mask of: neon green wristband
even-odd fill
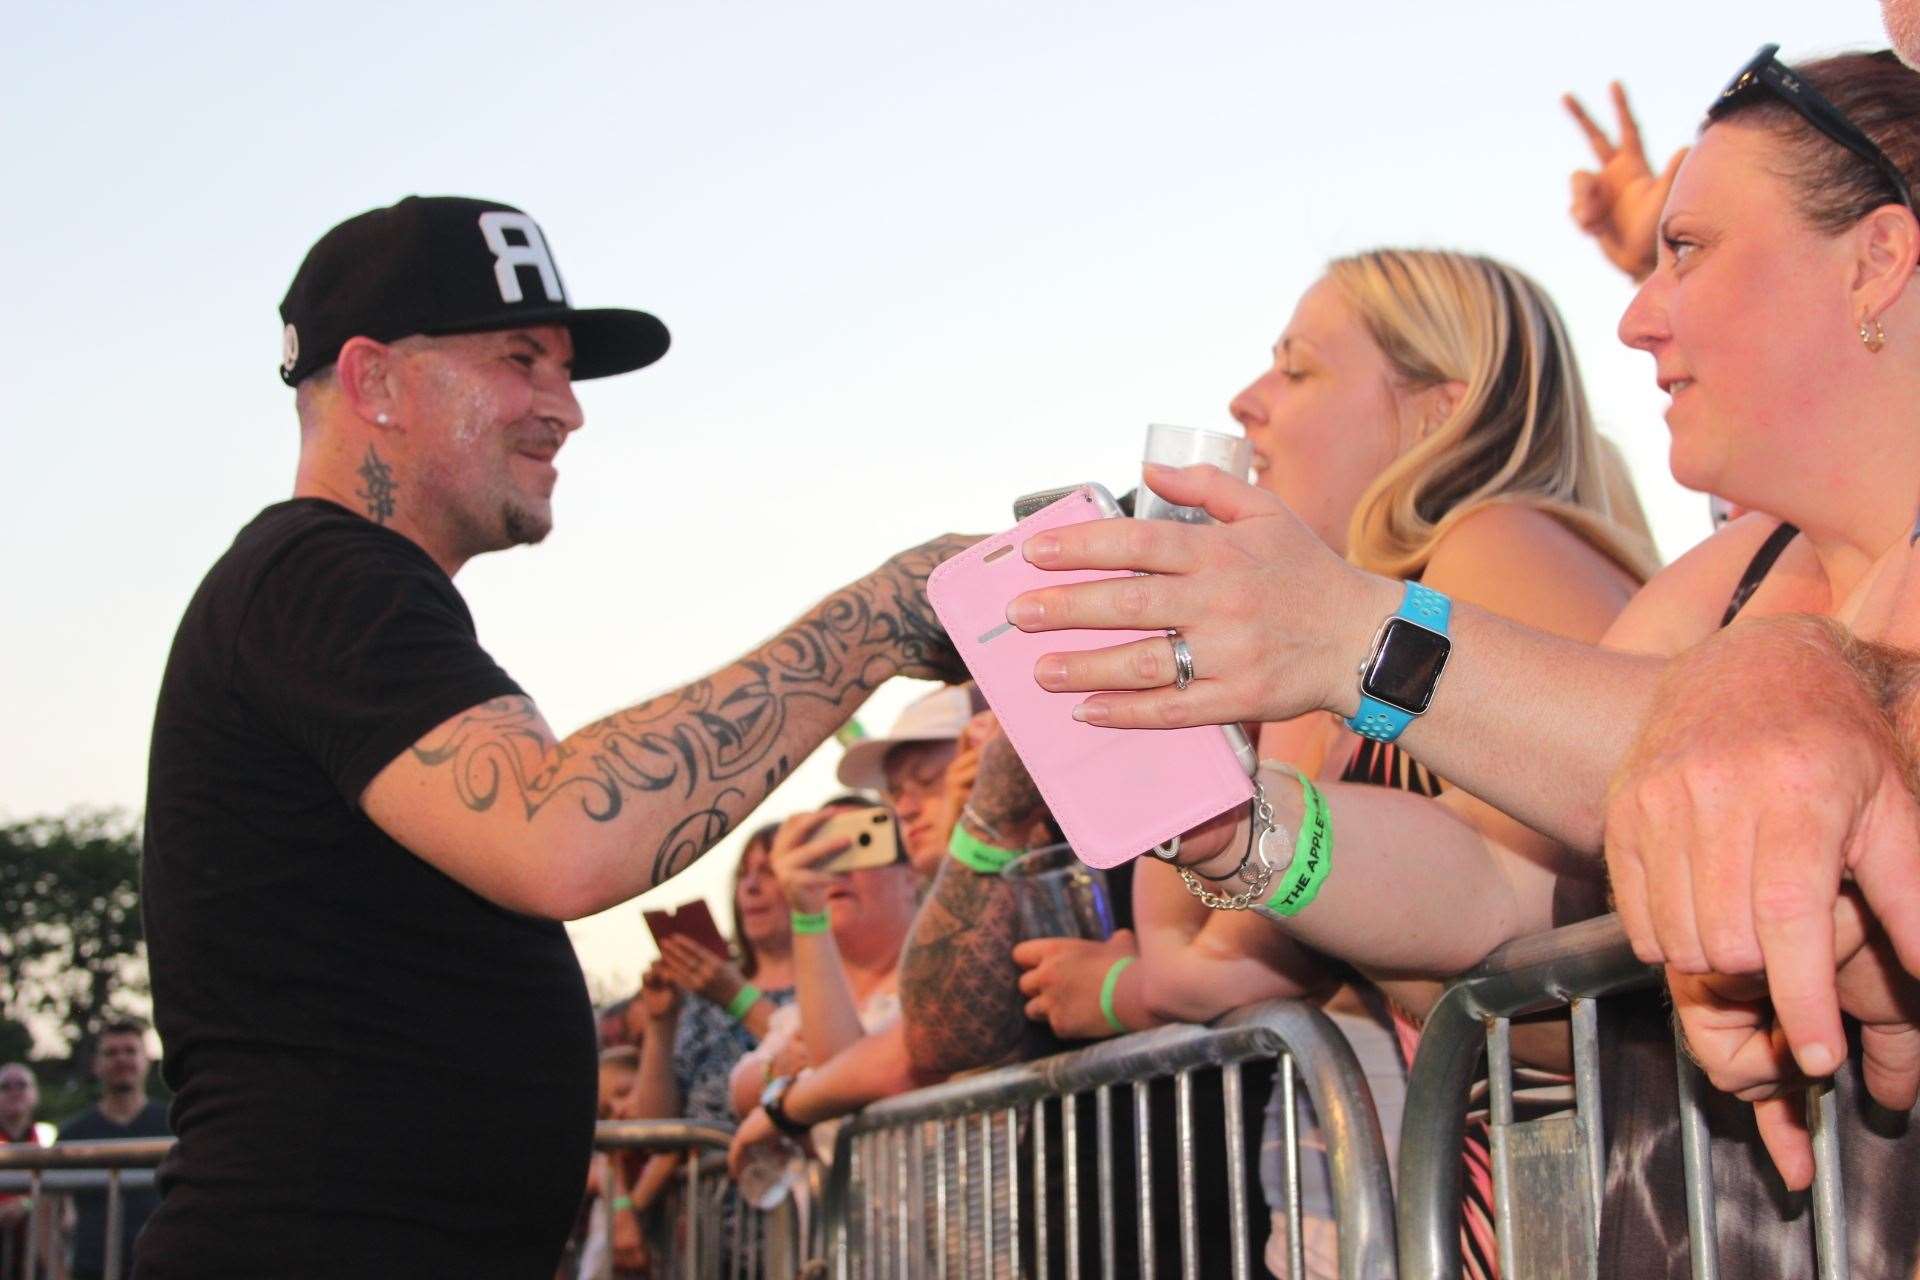
[[[1312,903],[1330,872],[1332,845],[1330,815],[1323,795],[1304,775],[1296,774],[1302,789],[1303,815],[1292,860],[1276,881],[1275,889],[1265,905],[1268,910],[1285,917],[1292,917]]]
[[[627,1196],[623,1195],[612,1198],[611,1207],[614,1212],[630,1212],[634,1207],[632,1199]]]
[[[830,927],[830,914],[826,911],[810,913],[796,911],[791,914],[791,932],[796,935],[817,935],[827,933]]]
[[[949,852],[958,862],[983,875],[999,875],[1008,864],[1021,855],[1021,851],[1003,849],[987,843],[969,833],[962,824],[956,824],[949,841]]]
[[[1107,1023],[1116,1034],[1127,1034],[1130,1030],[1119,1018],[1114,1007],[1114,999],[1120,975],[1135,961],[1136,957],[1128,955],[1115,961],[1104,978],[1100,995],[1100,1009]]]
[[[762,998],[762,992],[751,983],[745,983],[726,1007],[726,1014],[735,1021],[741,1021],[755,1004]]]

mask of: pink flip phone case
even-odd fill
[[[1128,576],[1115,571],[1046,571],[1030,564],[1020,550],[1025,541],[1041,531],[1103,518],[1089,491],[1083,488],[1035,513],[1006,533],[989,538],[935,568],[928,582],[929,599],[1009,739],[1030,772],[1075,853],[1091,867],[1115,866],[1252,798],[1251,782],[1219,726],[1166,730],[1115,729],[1082,724],[1070,712],[1086,695],[1048,692],[1032,677],[1036,660],[1045,653],[1103,648],[1159,633],[1093,630],[1024,633],[1006,622],[1005,609],[1014,597],[1031,589]]]

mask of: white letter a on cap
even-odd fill
[[[515,305],[524,299],[516,267],[531,266],[537,270],[548,301],[557,304],[564,304],[566,300],[554,265],[539,227],[532,218],[523,213],[495,210],[479,214],[479,225],[486,243],[495,256],[495,275],[504,302]],[[505,234],[510,230],[519,232],[525,243],[511,244]]]

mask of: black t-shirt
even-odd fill
[[[121,1140],[148,1137],[166,1137],[169,1133],[166,1104],[150,1100],[125,1126],[114,1122],[95,1105],[59,1127],[60,1141]],[[73,1243],[73,1272],[81,1276],[105,1273],[106,1192],[74,1192],[75,1228]],[[118,1255],[123,1272],[133,1254],[133,1241],[159,1201],[156,1191],[147,1189],[122,1191],[121,1245]]]
[[[210,571],[184,614],[163,679],[151,748],[143,894],[153,992],[179,1144],[159,1173],[162,1202],[138,1245],[139,1280],[184,1276],[550,1276],[584,1188],[596,1102],[594,1025],[581,971],[563,927],[491,905],[385,836],[358,807],[368,782],[422,735],[467,707],[521,691],[478,645],[470,615],[450,580],[416,544],[328,502],[302,498],[266,508]]]

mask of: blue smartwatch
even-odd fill
[[[1347,721],[1349,729],[1380,742],[1393,742],[1415,718],[1427,710],[1450,652],[1449,624],[1452,604],[1448,596],[1407,580],[1401,607],[1385,621],[1375,638],[1369,659],[1359,667],[1361,700],[1357,714]]]

